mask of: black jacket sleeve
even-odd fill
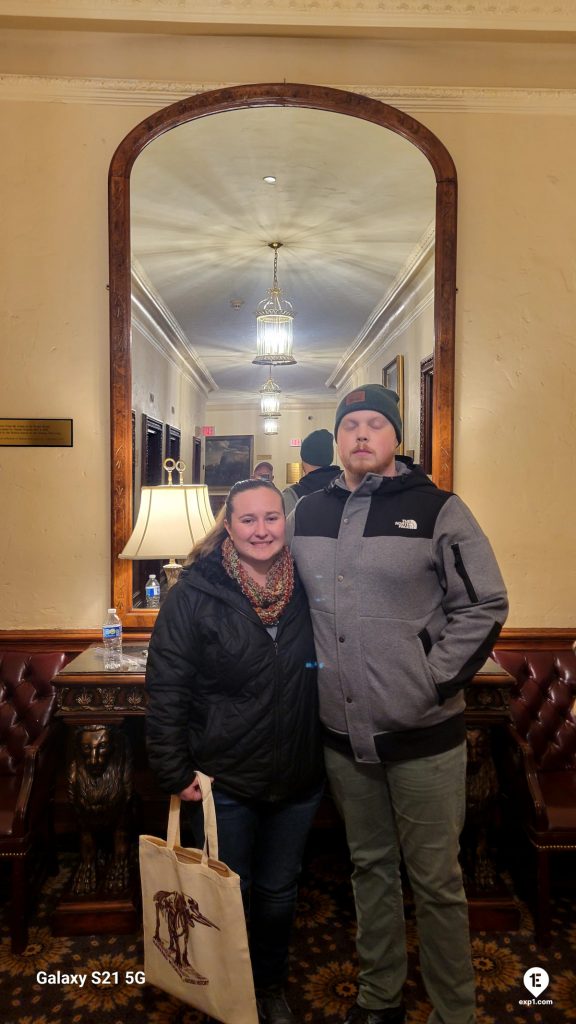
[[[194,778],[195,768],[189,748],[189,721],[193,712],[194,690],[196,672],[194,652],[197,647],[195,636],[195,596],[189,589],[176,585],[166,597],[158,616],[150,641],[146,674],[147,707],[146,718],[146,738],[149,763],[163,789],[171,793],[178,793],[189,785]]]

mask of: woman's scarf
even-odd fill
[[[288,548],[284,546],[267,573],[265,586],[261,586],[253,579],[241,563],[238,553],[231,539],[227,536],[222,545],[222,557],[223,565],[227,573],[238,585],[251,604],[264,625],[269,626],[277,624],[293,593],[294,587],[294,564]]]

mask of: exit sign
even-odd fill
[[[297,438],[294,438],[290,440],[290,446],[293,447],[300,447],[301,445],[301,439]]]

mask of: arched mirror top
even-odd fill
[[[451,157],[441,142],[425,127],[407,114],[371,98],[339,90],[305,85],[266,84],[234,87],[200,94],[169,106],[137,125],[120,144],[111,162],[109,182],[111,368],[112,528],[112,602],[118,608],[126,628],[149,628],[153,623],[156,612],[132,608],[132,565],[117,558],[132,530],[132,479],[131,311],[130,177],[134,161],[149,143],[171,129],[209,115],[256,107],[292,107],[309,108],[359,118],[394,132],[418,148],[429,161],[436,179],[434,302],[434,377],[432,457],[432,477],[439,486],[450,489],[452,481],[456,224],[456,173]]]

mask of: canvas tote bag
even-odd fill
[[[218,860],[218,844],[215,808],[210,779],[201,773],[196,773],[203,797],[205,841],[203,850],[182,848],[180,844],[180,797],[171,796],[167,837],[166,841],[154,836],[140,835],[139,849],[143,910],[145,965],[146,981],[175,997],[226,1024],[258,1024],[258,1019],[239,876]]]

